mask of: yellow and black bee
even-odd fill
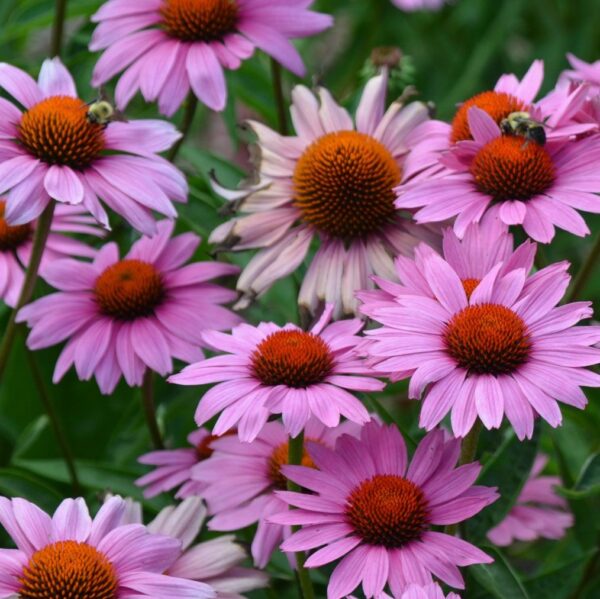
[[[89,122],[101,125],[106,126],[113,121],[117,121],[126,122],[127,120],[112,104],[107,98],[103,90],[100,91],[100,97],[88,104],[87,118]]]
[[[546,141],[546,137],[545,124],[532,119],[528,112],[513,112],[500,122],[500,128],[503,134],[524,137],[527,144],[530,140],[541,146],[545,145]]]

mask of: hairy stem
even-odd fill
[[[10,315],[0,347],[0,380],[1,380],[8,362],[17,331],[16,317],[20,309],[30,301],[34,291],[39,269],[52,221],[55,207],[55,201],[51,200],[39,218],[37,224],[34,237],[32,250],[21,293],[16,305]]]
[[[73,454],[67,437],[63,429],[46,388],[42,375],[33,352],[27,350],[26,353],[32,377],[42,403],[59,446],[68,471],[74,497],[78,497],[82,495],[82,489],[78,477]]]
[[[55,9],[55,14],[53,24],[50,51],[51,57],[60,57],[62,50],[64,34],[64,28],[66,16],[66,12],[67,0],[56,0]]]
[[[155,449],[164,449],[164,445],[156,417],[156,413],[154,395],[154,372],[148,368],[145,373],[142,385],[142,398],[145,416],[150,436]]]
[[[193,91],[190,91],[185,103],[185,110],[180,130],[182,135],[171,149],[168,155],[168,160],[174,162],[191,129],[198,104],[198,100]]]
[[[274,94],[276,106],[278,123],[278,130],[281,135],[287,135],[288,131],[287,115],[287,111],[283,88],[282,71],[281,65],[274,59],[271,59],[271,68]]]
[[[566,302],[574,301],[578,299],[581,293],[585,288],[600,258],[600,233],[596,239],[587,257],[583,263],[577,274],[574,278],[572,285],[568,293],[567,292]]]
[[[476,456],[479,439],[482,427],[481,420],[477,419],[474,424],[471,430],[463,440],[461,446],[461,451],[459,459],[459,466],[461,466],[473,462]],[[458,528],[457,524],[446,525],[444,532],[450,535],[456,535]]]
[[[315,595],[309,573],[305,566],[306,557],[304,552],[298,550],[295,555],[297,570],[297,579],[301,595],[305,599],[314,599]],[[289,437],[289,445],[288,464],[293,465],[301,465],[304,449],[304,435],[302,431],[296,438]],[[289,491],[301,492],[300,486],[288,479],[287,486]],[[293,533],[300,527],[292,527]]]

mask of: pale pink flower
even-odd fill
[[[412,12],[424,10],[433,11],[441,9],[443,5],[450,0],[392,0],[393,4],[402,10],[408,12]]]
[[[21,597],[62,597],[73,596],[73,579],[77,580],[80,597],[110,597],[116,599],[171,597],[194,599],[208,599],[216,596],[214,590],[204,583],[164,574],[176,561],[181,553],[181,541],[175,538],[154,534],[141,524],[122,525],[127,503],[119,497],[113,497],[103,505],[93,520],[83,499],[65,499],[51,517],[29,501],[18,498],[10,500],[0,496],[0,522],[16,544],[17,549],[0,549],[0,598]]]
[[[424,249],[412,269],[399,264],[398,275],[403,284],[396,289],[387,286],[386,291],[394,297],[394,302],[366,299],[365,312],[383,327],[365,332],[369,340],[364,346],[376,371],[389,373],[394,380],[410,377],[409,397],[423,400],[419,425],[430,431],[450,412],[453,431],[457,437],[466,436],[478,416],[487,428],[499,428],[505,414],[520,439],[531,437],[536,413],[555,428],[563,421],[557,401],[582,409],[588,402],[580,386],[600,387],[600,376],[585,367],[600,363],[600,349],[593,347],[600,339],[600,326],[574,326],[592,315],[591,302],[578,302],[557,306],[564,295],[570,280],[566,262],[551,265],[530,276],[525,266],[529,258],[518,268],[507,270],[504,262],[499,262],[473,287],[472,282],[465,282],[449,262],[430,250]]]
[[[162,220],[158,225],[158,234],[152,238],[143,237],[135,243],[124,259],[120,260],[116,243],[105,244],[98,252],[92,263],[70,260],[60,260],[47,267],[43,274],[46,281],[60,291],[28,304],[19,313],[18,322],[27,322],[32,330],[27,340],[28,348],[35,350],[68,341],[57,362],[53,380],[57,383],[73,364],[81,381],[95,376],[102,393],[111,394],[122,375],[130,386],[140,386],[147,368],[164,376],[173,370],[172,357],[191,363],[202,359],[202,332],[208,329],[228,329],[240,322],[239,317],[221,305],[234,299],[236,293],[208,281],[214,278],[237,273],[237,266],[215,262],[203,262],[184,265],[192,256],[201,239],[190,232],[172,238],[174,223]]]
[[[242,593],[268,586],[268,577],[264,572],[239,566],[246,558],[246,551],[236,542],[234,535],[224,535],[194,545],[194,541],[200,533],[206,517],[206,508],[200,498],[191,496],[178,505],[165,507],[147,527],[150,532],[178,540],[181,544],[180,555],[165,573],[170,576],[202,582],[208,585],[216,591],[216,597],[220,599],[245,599]],[[126,523],[143,523],[140,504],[131,502],[125,519]]]
[[[366,598],[378,597],[388,584],[393,595],[400,597],[410,584],[429,585],[434,575],[453,587],[465,588],[458,566],[493,562],[491,558],[470,543],[453,536],[431,530],[432,526],[443,526],[467,520],[498,498],[494,488],[473,485],[482,467],[476,462],[455,468],[460,450],[460,440],[446,440],[444,432],[439,430],[429,433],[419,444],[409,465],[405,443],[397,428],[372,422],[362,427],[360,439],[345,434],[338,439],[334,451],[320,443],[308,442],[308,453],[317,469],[301,466],[283,466],[282,471],[285,476],[313,494],[284,491],[275,492],[279,499],[295,508],[269,517],[271,522],[302,527],[281,545],[283,551],[308,551],[324,546],[307,557],[306,567],[317,568],[342,558],[329,578],[327,599],[341,599],[361,585]]]
[[[556,476],[540,476],[548,460],[547,456],[540,454],[536,458],[532,471],[515,504],[505,519],[487,533],[488,539],[497,546],[507,546],[516,541],[530,541],[540,538],[544,538],[556,540],[562,538],[566,533],[566,529],[573,525],[573,515],[569,512],[566,500],[557,494],[553,488],[561,484],[560,478]]]
[[[405,172],[407,180],[414,176],[427,178],[445,169],[439,159],[458,142],[473,139],[468,116],[471,108],[476,107],[486,112],[497,124],[514,112],[528,112],[532,119],[544,123],[546,136],[550,140],[563,139],[598,130],[598,125],[590,122],[582,123],[575,118],[586,100],[588,89],[586,85],[577,85],[560,94],[551,94],[535,102],[544,78],[544,65],[542,60],[535,60],[520,81],[514,74],[504,74],[498,80],[493,90],[481,92],[470,98],[461,104],[450,123],[432,119],[416,128],[414,136],[418,141],[406,161]]]
[[[252,444],[242,443],[234,436],[224,437],[213,442],[214,454],[193,468],[193,478],[204,483],[203,496],[207,503],[209,515],[213,516],[208,525],[209,530],[222,531],[234,531],[258,523],[258,527],[251,546],[251,553],[256,567],[265,568],[273,552],[285,537],[291,535],[290,527],[268,521],[268,517],[285,509],[286,505],[273,491],[286,488],[286,479],[281,470],[282,466],[288,463],[289,439],[281,423],[274,421],[266,424]],[[335,428],[328,428],[313,419],[307,425],[304,437],[326,447],[333,447],[336,439],[343,433],[358,434],[360,427],[348,421]],[[309,466],[314,465],[305,450],[301,463]]]
[[[428,120],[427,108],[421,103],[412,103],[405,107],[395,101],[386,112],[387,77],[387,73],[371,78],[363,92],[354,121],[346,110],[338,105],[326,89],[319,88],[317,97],[303,85],[294,88],[291,114],[297,136],[284,137],[256,121],[248,124],[257,135],[260,153],[259,180],[255,186],[235,191],[227,190],[213,182],[214,190],[232,203],[233,208],[243,213],[214,230],[209,240],[224,249],[240,250],[259,249],[241,274],[237,286],[244,296],[238,305],[243,307],[266,291],[276,281],[295,271],[305,259],[314,238],[319,240],[318,248],[304,276],[298,299],[301,308],[315,315],[322,301],[335,303],[335,316],[355,314],[357,306],[355,291],[373,287],[370,274],[393,277],[393,258],[399,254],[409,255],[416,244],[423,240],[434,243],[438,240],[436,228],[417,227],[395,210],[393,188],[403,180],[404,163],[413,143],[411,133],[418,124]]]
[[[473,140],[457,143],[441,160],[446,169],[443,173],[428,180],[424,179],[397,188],[398,196],[396,206],[401,209],[419,209],[415,214],[416,223],[440,222],[455,217],[454,229],[461,238],[470,223],[477,222],[487,213],[497,217],[508,225],[521,225],[529,236],[539,242],[548,243],[554,238],[556,226],[580,237],[589,234],[589,229],[577,210],[600,213],[600,171],[595,167],[600,158],[600,136],[594,135],[579,141],[564,141],[549,142],[543,146],[519,136],[502,135],[496,123],[486,112],[474,106],[467,113]]]
[[[36,225],[36,221],[14,226],[8,225],[4,218],[5,201],[0,200],[0,298],[8,305],[14,308],[20,295],[26,270],[30,259]],[[40,269],[43,272],[47,266],[57,260],[73,256],[91,258],[95,256],[96,250],[85,243],[66,235],[67,233],[92,235],[101,238],[104,234],[103,230],[96,226],[96,221],[80,206],[57,205],[46,244]]]
[[[43,62],[37,82],[22,70],[5,63],[0,63],[0,85],[24,110],[8,100],[0,99],[0,194],[7,196],[4,217],[9,225],[24,225],[37,218],[52,199],[62,203],[84,206],[99,222],[108,228],[108,217],[99,199],[144,234],[155,234],[154,210],[172,219],[177,215],[171,200],[185,202],[187,197],[187,184],[184,175],[158,154],[170,147],[181,136],[171,123],[155,120],[133,120],[126,122],[111,122],[105,125],[94,122],[88,117],[89,106],[77,94],[73,78],[57,57]]]
[[[161,450],[153,451],[142,456],[137,460],[143,464],[156,466],[155,470],[136,480],[135,484],[141,487],[147,487],[144,491],[144,497],[151,498],[161,493],[180,487],[176,494],[176,498],[186,498],[192,496],[201,495],[201,491],[204,485],[200,481],[192,480],[191,476],[194,465],[213,455],[212,442],[216,439],[207,428],[199,428],[188,435],[188,441],[192,447],[188,448]]]
[[[561,75],[561,79],[566,79],[578,83],[583,82],[589,85],[589,96],[600,94],[600,59],[592,63],[588,63],[580,59],[571,53],[567,53],[567,58],[572,70],[565,70]]]
[[[424,586],[415,584],[408,585],[400,594],[392,596],[384,592],[376,596],[376,599],[460,599],[459,595],[455,593],[450,593],[446,596],[438,583],[432,583]],[[353,596],[349,596],[349,599],[358,599]]]
[[[361,339],[357,335],[364,324],[358,319],[329,323],[333,308],[329,304],[320,319],[308,333],[291,323],[281,327],[273,323],[261,323],[256,327],[244,323],[233,329],[231,335],[211,331],[203,335],[204,342],[216,350],[228,353],[186,367],[181,373],[171,376],[168,381],[183,385],[203,385],[217,383],[201,399],[194,417],[199,427],[220,413],[212,433],[219,436],[236,426],[241,441],[252,442],[271,414],[281,414],[286,432],[294,438],[298,435],[312,416],[328,427],[337,427],[341,415],[358,424],[366,423],[370,418],[366,408],[350,391],[380,391],[385,385],[371,376],[372,372],[354,350]]]
[[[125,69],[116,87],[116,102],[123,109],[139,89],[147,102],[158,101],[160,111],[168,116],[173,115],[191,89],[200,100],[214,110],[224,110],[227,98],[224,69],[236,69],[259,48],[298,76],[304,76],[305,69],[301,56],[289,40],[318,34],[333,24],[331,16],[309,10],[312,0],[175,0],[108,0],[91,19],[99,24],[94,33],[90,45],[91,51],[105,50],[94,70],[93,85],[101,85]]]

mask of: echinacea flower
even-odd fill
[[[438,583],[433,583],[422,586],[423,585],[412,584],[408,585],[400,594],[393,597],[384,592],[376,596],[376,599],[460,599],[460,596],[455,593],[450,593],[446,596]],[[349,596],[349,599],[357,599],[353,596]]]
[[[583,82],[589,85],[589,95],[597,95],[600,91],[600,59],[592,63],[587,63],[571,53],[567,53],[567,59],[571,66],[571,70],[564,71],[561,75],[561,79],[566,79],[575,82]]]
[[[181,543],[180,555],[165,573],[170,576],[202,582],[208,585],[216,591],[216,597],[220,599],[244,599],[243,593],[268,586],[268,577],[265,573],[252,569],[239,566],[246,558],[246,551],[236,542],[233,535],[220,536],[197,544],[192,544],[200,532],[206,517],[206,507],[199,497],[189,497],[177,506],[169,506],[160,511],[155,519],[147,525],[147,529],[152,533],[176,539]],[[127,511],[124,523],[143,523],[140,504],[132,503]]]
[[[256,567],[265,568],[271,555],[284,538],[290,535],[292,528],[269,522],[268,517],[285,509],[285,504],[273,491],[286,488],[286,478],[282,473],[282,466],[288,463],[289,446],[288,437],[281,423],[275,420],[266,424],[252,444],[242,443],[234,436],[224,437],[213,442],[214,452],[211,457],[193,468],[193,478],[203,482],[203,495],[212,518],[207,527],[215,531],[234,531],[258,522],[257,530],[250,548]],[[337,438],[342,434],[358,434],[360,427],[350,422],[345,422],[335,428],[327,428],[312,418],[306,425],[305,438],[327,447],[333,447]],[[305,450],[301,462],[308,467],[315,466]]]
[[[0,549],[0,598],[7,599],[15,596],[25,598],[69,598],[120,599],[170,597],[194,599],[208,599],[216,596],[212,588],[204,583],[163,574],[177,559],[181,552],[181,542],[175,538],[154,534],[141,524],[121,525],[127,502],[118,497],[113,497],[103,505],[93,520],[83,499],[65,499],[51,517],[29,501],[18,498],[10,500],[0,496],[0,522],[15,543],[17,549]]]
[[[413,12],[423,10],[435,11],[441,9],[443,5],[450,0],[392,0],[392,3],[399,8],[406,12]]]
[[[30,259],[36,225],[36,221],[14,226],[8,225],[4,219],[5,201],[0,199],[0,298],[8,305],[14,308],[21,292],[26,270]],[[103,230],[95,225],[96,221],[80,206],[58,205],[55,211],[46,244],[40,269],[44,270],[46,265],[59,259],[76,256],[78,257],[93,258],[96,252],[93,248],[83,242],[66,235],[68,233],[92,235],[98,237],[103,236]]]
[[[236,69],[259,48],[298,76],[304,76],[305,70],[302,58],[289,40],[318,34],[333,24],[331,16],[309,10],[312,0],[158,0],[107,0],[92,18],[98,25],[90,44],[91,51],[105,50],[94,70],[93,85],[100,86],[125,69],[116,87],[116,99],[118,107],[124,109],[138,89],[148,102],[157,100],[162,114],[173,115],[191,89],[202,102],[214,110],[224,110],[227,97],[224,69]]]
[[[591,136],[579,141],[548,142],[544,146],[519,136],[502,135],[496,123],[486,112],[473,106],[468,113],[468,122],[474,139],[456,144],[440,161],[448,168],[443,174],[398,188],[397,208],[419,209],[415,214],[416,223],[440,222],[455,217],[454,228],[458,236],[462,237],[468,224],[479,221],[486,212],[498,217],[508,225],[521,225],[527,234],[536,241],[548,243],[554,238],[556,226],[580,237],[589,234],[589,229],[577,210],[600,213],[600,173],[596,167],[600,154],[600,136]]]
[[[238,305],[242,307],[264,292],[277,280],[296,270],[307,255],[313,238],[319,238],[319,246],[304,277],[298,299],[300,306],[314,315],[321,301],[335,303],[335,316],[355,314],[357,306],[355,291],[374,287],[369,275],[392,276],[393,258],[399,254],[409,254],[419,241],[434,243],[437,238],[433,228],[415,226],[395,210],[393,188],[403,180],[403,163],[410,150],[410,135],[414,128],[428,118],[426,105],[414,102],[403,108],[402,103],[394,102],[386,112],[387,75],[385,71],[368,82],[356,112],[356,127],[348,112],[337,104],[326,89],[318,89],[318,98],[304,86],[294,88],[291,114],[297,136],[284,137],[257,122],[248,123],[257,135],[260,152],[259,182],[251,188],[232,191],[213,183],[215,190],[244,214],[225,223],[213,231],[209,241],[234,251],[260,248],[239,277],[237,288],[244,296]]]
[[[536,458],[532,471],[515,504],[505,519],[487,533],[487,538],[497,546],[507,546],[516,541],[530,541],[540,538],[545,538],[555,540],[562,538],[566,533],[566,529],[573,525],[573,515],[569,512],[566,500],[557,494],[553,488],[561,484],[560,478],[556,476],[540,476],[548,460],[547,456],[540,454]]]
[[[557,401],[583,409],[588,402],[580,386],[600,387],[600,376],[585,367],[600,363],[600,349],[591,347],[600,341],[600,326],[573,326],[592,315],[591,302],[578,302],[557,306],[569,285],[568,262],[550,265],[530,277],[523,267],[507,271],[502,262],[495,265],[476,285],[463,280],[447,261],[431,251],[424,256],[420,267],[397,273],[406,287],[425,285],[425,291],[411,296],[401,290],[397,294],[391,287],[386,290],[395,296],[395,304],[365,304],[365,311],[383,327],[367,331],[369,341],[363,347],[370,356],[374,370],[389,373],[394,380],[410,377],[409,397],[423,400],[419,426],[431,430],[450,412],[453,432],[458,437],[466,436],[478,416],[487,428],[498,428],[505,414],[520,439],[531,437],[536,413],[554,427],[561,425],[562,417]]]
[[[533,266],[537,245],[528,240],[514,249],[513,237],[508,231],[508,227],[497,218],[490,218],[485,216],[479,224],[471,224],[466,230],[464,237],[460,239],[451,227],[443,230],[442,256],[460,277],[468,298],[481,281],[497,264],[502,263],[499,275],[506,274],[511,270],[520,268],[529,273]],[[357,297],[362,301],[361,312],[369,317],[374,308],[387,304],[393,308],[397,303],[396,298],[401,295],[435,297],[426,280],[423,267],[426,259],[434,250],[422,243],[415,250],[413,259],[398,255],[395,261],[395,266],[402,279],[401,283],[391,282],[379,277],[374,277],[374,281],[379,285],[379,289],[358,292]]]
[[[329,324],[333,307],[328,305],[320,319],[308,333],[291,323],[281,327],[273,323],[261,323],[256,327],[244,323],[233,329],[231,335],[210,331],[203,335],[204,342],[214,349],[227,353],[186,367],[181,373],[171,376],[169,382],[184,385],[202,385],[216,383],[201,399],[195,415],[196,423],[200,426],[221,412],[212,433],[219,436],[236,426],[241,441],[252,442],[271,414],[281,414],[286,432],[296,438],[312,415],[328,427],[337,427],[341,415],[358,424],[363,424],[371,418],[361,402],[348,391],[380,391],[385,384],[370,376],[372,372],[354,351],[361,340],[357,335],[364,325],[358,318]]]
[[[236,273],[238,267],[216,262],[202,262],[185,265],[200,243],[200,238],[192,233],[171,237],[175,225],[170,221],[160,221],[158,225],[158,234],[151,238],[143,237],[135,243],[124,259],[120,260],[116,243],[105,244],[98,252],[92,263],[70,260],[60,260],[46,268],[43,275],[47,282],[59,290],[24,307],[18,314],[18,322],[27,322],[32,330],[26,343],[32,351],[68,341],[56,364],[53,381],[58,382],[73,364],[81,381],[95,376],[102,393],[111,394],[122,375],[130,386],[140,386],[147,368],[164,376],[173,370],[172,357],[191,363],[202,359],[202,331],[209,329],[228,329],[240,322],[240,317],[220,305],[235,298],[236,293],[207,281],[215,278]]]
[[[438,430],[429,433],[419,444],[409,466],[404,440],[396,427],[372,422],[363,427],[359,439],[346,435],[339,437],[334,450],[319,443],[307,442],[308,454],[316,467],[285,466],[281,469],[285,476],[312,494],[277,490],[276,495],[293,509],[269,517],[271,522],[302,527],[281,545],[283,551],[305,551],[324,546],[310,555],[305,563],[308,568],[315,568],[342,558],[330,577],[327,592],[328,599],[341,599],[361,585],[366,598],[378,597],[388,584],[393,595],[400,597],[409,584],[426,585],[432,583],[432,574],[453,587],[464,588],[463,579],[457,567],[493,561],[489,556],[468,542],[447,534],[431,530],[432,526],[454,524],[469,519],[498,498],[494,488],[473,485],[481,469],[477,462],[456,467],[460,442],[456,439],[445,440],[445,432]]]
[[[564,139],[598,129],[597,123],[578,123],[574,117],[585,101],[588,91],[587,86],[577,85],[563,94],[557,95],[552,93],[536,102],[534,101],[542,85],[544,74],[544,65],[542,60],[535,60],[520,81],[514,74],[504,74],[498,80],[493,90],[481,92],[461,103],[450,123],[437,120],[431,120],[419,126],[415,132],[415,137],[419,139],[407,159],[405,167],[407,179],[420,174],[425,178],[430,177],[434,173],[444,170],[444,165],[440,160],[446,152],[459,142],[474,139],[469,120],[469,110],[474,107],[484,111],[498,125],[513,112],[527,112],[533,120],[543,123],[547,139]]]
[[[23,109],[5,99],[0,99],[0,193],[6,196],[4,217],[9,225],[23,225],[37,218],[51,200],[72,205],[82,204],[103,226],[108,226],[108,217],[99,199],[129,222],[133,227],[146,234],[155,234],[156,227],[152,212],[157,212],[171,218],[177,216],[171,200],[186,202],[187,184],[182,173],[157,154],[169,148],[181,136],[171,123],[155,120],[135,120],[102,124],[89,118],[89,105],[77,96],[74,80],[57,57],[43,62],[37,83],[24,71],[5,63],[0,63],[0,85]]]
[[[203,486],[202,482],[191,479],[193,466],[211,456],[213,452],[212,443],[217,437],[211,434],[207,428],[199,428],[188,435],[188,441],[192,447],[188,448],[159,450],[148,453],[140,457],[138,461],[143,464],[156,466],[155,470],[136,480],[135,484],[141,487],[147,487],[144,491],[144,497],[151,498],[161,493],[180,487],[176,494],[176,498],[185,498],[201,494]]]

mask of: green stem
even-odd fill
[[[66,12],[67,0],[56,0],[55,13],[53,24],[50,51],[50,55],[53,57],[60,57],[62,49],[64,33],[64,27],[66,16]]]
[[[600,233],[596,239],[588,255],[574,279],[566,298],[566,302],[574,301],[578,299],[580,294],[585,288],[589,279],[593,272],[600,257]]]
[[[482,427],[481,420],[477,419],[474,424],[471,430],[463,440],[461,446],[461,451],[459,459],[459,466],[465,465],[473,462],[476,456],[479,439]],[[444,533],[451,535],[456,535],[458,528],[458,524],[453,524],[445,526]]]
[[[584,593],[588,585],[594,578],[600,566],[600,549],[597,550],[589,561],[583,573],[577,588],[571,596],[571,599],[579,599],[584,596]]]
[[[55,201],[51,200],[46,207],[38,220],[33,241],[33,246],[21,293],[16,305],[10,315],[0,347],[0,380],[2,379],[14,342],[17,329],[16,317],[20,309],[27,304],[31,300],[37,279],[39,268],[52,222],[55,206]]]
[[[304,599],[315,599],[314,591],[309,573],[305,565],[306,557],[304,552],[298,550],[295,555],[297,570],[297,578],[301,594]],[[301,465],[304,451],[304,433],[302,432],[295,438],[289,437],[288,464],[293,465]],[[290,491],[301,492],[301,487],[288,479],[286,488]],[[300,527],[292,527],[293,533]]]
[[[154,448],[159,450],[164,448],[164,446],[156,415],[154,395],[154,374],[152,370],[147,369],[142,384],[142,399],[145,416],[149,432]]]
[[[43,377],[36,360],[34,353],[27,349],[26,353],[33,381],[37,389],[39,396],[49,420],[62,454],[68,471],[74,497],[78,497],[82,495],[82,491],[76,469],[74,457],[67,438],[44,383]]]
[[[171,149],[168,155],[168,160],[174,162],[191,129],[196,111],[198,106],[198,100],[193,91],[190,91],[186,100],[185,106],[185,110],[180,130],[182,135]]]
[[[278,123],[278,130],[281,135],[288,135],[287,109],[283,89],[282,69],[280,64],[275,60],[271,58],[271,68],[274,94],[276,106]]]

